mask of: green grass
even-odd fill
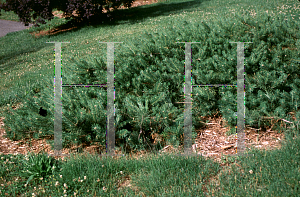
[[[177,158],[173,156],[150,156],[144,159],[135,160],[126,155],[118,159],[103,159],[89,155],[81,158],[72,158],[69,162],[61,162],[61,170],[46,178],[38,177],[25,186],[27,178],[20,176],[19,172],[24,168],[22,161],[26,161],[22,155],[1,155],[0,160],[0,196],[18,196],[22,194],[28,196],[56,196],[208,196],[242,196],[300,196],[300,158],[299,154],[300,144],[299,138],[292,139],[288,137],[280,150],[272,151],[255,151],[255,157],[247,157],[236,160],[236,165],[229,167],[222,167],[217,163],[201,158]],[[27,92],[37,83],[43,79],[53,77],[54,63],[53,50],[55,45],[44,43],[50,41],[72,42],[68,44],[62,44],[63,65],[68,65],[69,59],[63,57],[80,57],[97,56],[100,49],[106,51],[106,44],[99,44],[99,41],[106,42],[110,41],[123,42],[146,30],[150,32],[157,28],[166,24],[171,20],[193,20],[204,21],[209,19],[214,20],[216,16],[233,17],[237,12],[242,13],[247,10],[255,15],[259,16],[259,12],[279,13],[296,15],[295,20],[299,18],[299,3],[295,1],[279,0],[269,0],[262,4],[260,0],[249,1],[245,0],[226,0],[214,1],[172,1],[149,5],[124,11],[128,15],[133,12],[135,17],[125,17],[113,24],[109,23],[95,26],[85,26],[78,29],[61,33],[57,35],[34,38],[29,32],[57,27],[67,21],[63,19],[55,19],[40,27],[12,33],[0,38],[0,43],[6,47],[0,47],[0,89],[1,93],[0,102],[0,113],[7,104],[22,103]],[[2,11],[1,19],[18,21],[17,16],[11,12],[6,13]],[[132,187],[124,187],[118,191],[118,185],[130,178]],[[210,182],[210,180],[217,179],[218,174],[220,183]],[[235,160],[227,158],[223,161],[231,163]],[[117,44],[114,51],[117,51],[121,44]],[[294,132],[295,128],[285,132],[290,133]],[[26,88],[19,85],[27,84]],[[132,190],[135,186],[138,190]]]

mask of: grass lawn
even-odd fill
[[[0,196],[7,196],[300,196],[300,141],[298,137],[292,141],[288,139],[286,144],[279,150],[265,152],[261,151],[255,152],[255,157],[240,158],[235,162],[231,160],[224,160],[224,166],[202,157],[185,158],[166,155],[162,156],[151,156],[137,160],[126,156],[116,159],[112,158],[102,159],[88,155],[79,158],[75,157],[57,164],[57,171],[53,171],[51,176],[42,177],[39,169],[26,168],[28,159],[21,155],[0,155]],[[46,35],[36,38],[29,33],[55,28],[62,24],[67,23],[65,19],[56,18],[37,28],[33,27],[23,31],[11,33],[0,38],[1,47],[0,52],[0,113],[7,104],[22,103],[33,85],[45,80],[53,80],[54,60],[53,54],[54,44],[46,44],[45,42],[53,41],[70,42],[69,44],[62,44],[62,51],[63,66],[71,63],[68,57],[85,59],[90,56],[98,56],[99,51],[106,53],[107,45],[98,42],[124,42],[128,39],[133,39],[142,32],[146,31],[150,32],[170,22],[183,19],[193,21],[217,20],[216,17],[234,17],[236,12],[242,13],[246,10],[254,17],[261,12],[269,11],[270,13],[299,14],[299,2],[286,0],[269,0],[262,3],[261,0],[214,0],[198,1],[170,0],[166,2],[162,2],[131,9],[134,17],[124,17],[117,20],[114,24],[110,23],[83,27],[53,35]],[[11,12],[2,12],[0,19],[19,21],[17,15]],[[25,178],[19,174],[25,169],[30,169],[34,178],[26,184],[29,176]],[[121,44],[115,44],[115,51],[117,51]],[[27,84],[25,87],[19,84]],[[63,81],[67,84],[71,82]],[[34,175],[34,171],[39,173]]]

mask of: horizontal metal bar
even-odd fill
[[[63,84],[62,87],[73,86],[108,86],[105,84],[96,84],[88,85],[90,84],[85,85],[81,85],[69,84]],[[230,85],[225,84],[217,85],[218,84],[214,84],[212,85],[191,85],[194,86],[238,86],[236,85],[228,84]]]
[[[236,86],[238,85],[228,84],[219,84],[221,85],[215,84],[211,84],[213,85],[191,85],[194,86]]]
[[[54,153],[48,154],[47,155],[52,157],[61,156],[69,157],[73,154],[65,154],[59,153],[62,151],[58,152],[57,150],[57,152],[53,154]],[[110,156],[105,153],[101,154],[102,153],[98,154],[98,156],[103,157],[107,157]],[[125,156],[122,154],[117,154],[113,155],[117,157],[118,156]]]
[[[69,84],[63,84],[62,87],[66,87],[77,86],[95,86],[99,87],[99,86],[103,87],[107,87],[107,85],[105,84],[91,84],[83,85]]]

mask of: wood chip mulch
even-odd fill
[[[197,130],[198,135],[192,146],[195,153],[200,154],[205,157],[209,157],[214,159],[214,161],[220,162],[222,155],[236,154],[236,135],[234,134],[227,136],[226,132],[230,129],[226,127],[225,121],[220,117],[217,118],[205,117],[203,118],[209,121],[204,128]],[[46,141],[46,139],[31,139],[31,143],[29,139],[13,141],[5,137],[5,131],[2,126],[4,125],[3,121],[4,117],[0,117],[0,154],[26,154],[29,152],[39,153],[43,150],[49,154],[54,154],[54,152]],[[281,142],[284,138],[284,133],[278,133],[267,128],[266,131],[255,131],[255,129],[246,126],[245,139],[245,146],[248,150],[254,147],[267,150],[277,149],[281,148]],[[88,152],[91,154],[99,154],[106,148],[95,144],[93,145],[88,145],[84,144],[79,147],[83,148],[84,152]],[[72,146],[74,147],[62,149],[62,154],[76,153],[77,146]],[[171,146],[166,146],[159,152],[178,152]],[[146,155],[145,150],[131,156],[136,158]],[[12,109],[17,109],[21,104],[14,105]],[[53,136],[47,139],[54,140]],[[182,150],[182,146],[179,146],[179,150]],[[120,154],[120,151],[116,151],[116,154]],[[60,156],[60,158],[65,158],[65,156]],[[54,157],[58,159],[58,156]]]

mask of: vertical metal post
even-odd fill
[[[253,43],[251,42],[230,42],[233,43],[238,43],[237,52],[237,137],[238,135],[237,144],[237,149],[239,154],[243,154],[245,147],[244,141],[245,135],[244,131],[245,127],[245,94],[244,75],[244,43]],[[107,144],[106,150],[109,155],[113,156],[115,147],[115,138],[114,115],[114,43],[123,43],[121,42],[99,42],[100,43],[108,43],[107,56],[107,132],[106,136]],[[177,42],[180,43],[185,43],[185,93],[185,101],[184,124],[184,154],[192,154],[192,108],[191,95],[192,91],[191,76],[191,43],[200,43],[198,42]],[[69,42],[45,42],[48,43],[55,43],[55,87],[54,85],[55,93],[54,103],[55,105],[54,134],[55,154],[61,154],[62,146],[62,105],[61,98],[62,92],[61,69],[61,43],[71,43]]]
[[[54,87],[54,92],[55,90],[54,97],[54,106],[55,110],[54,119],[54,155],[61,155],[62,147],[62,99],[61,101],[62,95],[62,91],[61,84],[62,86],[61,73],[61,43],[71,43],[69,42],[45,42],[48,43],[55,43],[55,66]]]
[[[192,90],[191,83],[191,43],[185,43],[185,84],[184,88],[185,100],[184,125],[184,153],[188,155],[192,153],[192,132],[191,134],[192,128],[192,109],[191,94]]]
[[[198,42],[176,42],[179,43],[185,43],[185,78],[184,93],[185,99],[184,106],[185,104],[184,119],[184,155],[191,155],[192,153],[192,106],[191,95],[192,91],[191,76],[191,64],[192,58],[191,43],[200,43]]]
[[[251,42],[229,42],[232,43],[238,43],[237,50],[237,149],[238,155],[243,155],[245,148],[245,141],[244,143],[245,133],[244,131],[245,127],[245,86],[244,82],[245,78],[244,73],[244,43],[253,43]],[[185,97],[184,128],[184,155],[191,155],[192,153],[192,109],[191,94],[192,90],[191,79],[191,60],[192,62],[191,53],[191,43],[199,43],[197,42],[176,42],[179,43],[185,43],[185,84],[184,89],[185,93]],[[223,84],[221,85],[214,85],[217,86],[222,86],[228,84]],[[206,85],[194,85],[197,86],[208,86]]]
[[[106,151],[108,155],[113,156],[115,155],[115,136],[114,115],[114,43],[124,43],[122,42],[98,42],[101,43],[107,43],[107,94],[107,123],[106,144]]]
[[[69,42],[45,42],[48,43],[55,43],[55,71],[54,84],[55,82],[54,91],[55,91],[54,98],[55,111],[54,120],[54,149],[55,155],[69,155],[61,153],[62,149],[62,99],[61,101],[62,95],[62,86],[85,86],[87,85],[82,85],[66,84],[62,85],[61,72],[61,43],[71,43]],[[107,56],[107,86],[106,84],[107,90],[107,129],[108,133],[106,133],[106,151],[110,157],[115,155],[115,138],[114,115],[114,43],[124,43],[122,42],[98,42],[101,43],[108,43]],[[88,85],[89,86],[101,86],[99,85]]]
[[[237,129],[236,133],[237,137],[237,152],[236,150],[237,155],[243,155],[245,150],[245,73],[244,75],[245,70],[244,65],[244,61],[245,57],[244,56],[244,43],[253,43],[251,42],[229,42],[232,43],[237,43]]]

